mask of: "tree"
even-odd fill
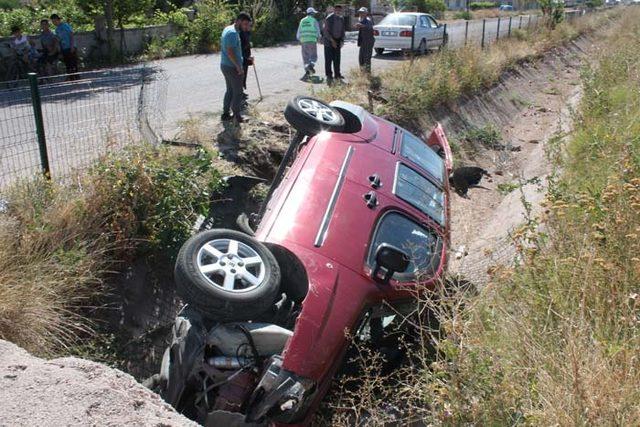
[[[156,0],[77,0],[78,4],[87,15],[94,16],[104,16],[107,28],[107,41],[111,56],[114,50],[113,34],[116,27],[120,29],[120,54],[123,54],[125,48],[124,29],[125,25],[149,11],[153,6]]]
[[[553,28],[559,23],[563,21],[564,17],[564,0],[539,0],[539,5],[544,17],[546,17],[548,25]]]

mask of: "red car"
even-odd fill
[[[341,364],[351,341],[346,334],[375,342],[389,330],[394,310],[411,303],[416,288],[433,286],[446,269],[449,234],[449,174],[452,168],[450,148],[440,124],[436,125],[426,142],[396,125],[345,102],[326,103],[307,97],[297,97],[288,104],[284,115],[298,133],[285,156],[254,231],[247,222],[240,222],[243,232],[221,229],[206,230],[195,235],[182,247],[176,264],[175,277],[178,290],[187,304],[174,323],[172,344],[166,351],[159,377],[164,398],[181,412],[205,425],[246,424],[308,424]]]

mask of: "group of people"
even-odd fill
[[[221,38],[221,71],[225,79],[226,89],[223,104],[222,121],[244,122],[241,111],[246,102],[247,96],[245,92],[248,67],[254,63],[254,59],[251,55],[250,33],[252,24],[252,17],[244,11],[237,15],[234,23],[224,28]],[[317,47],[318,43],[324,44],[325,74],[327,83],[341,82],[344,78],[341,72],[341,50],[345,42],[346,28],[342,6],[336,5],[321,23],[314,17],[318,12],[311,6],[306,11],[306,15],[299,23],[296,39],[301,43],[302,58],[305,72],[301,80],[308,82],[316,72],[315,67],[318,60]],[[374,45],[374,24],[366,7],[358,9],[359,19],[355,26],[358,30],[359,65],[366,72],[371,72],[371,61]]]
[[[12,37],[11,42],[11,49],[15,52],[17,60],[22,61],[26,69],[36,71],[43,75],[53,75],[57,69],[57,63],[60,59],[64,62],[67,74],[73,74],[78,72],[78,60],[74,32],[69,23],[63,21],[59,15],[54,14],[49,17],[55,28],[55,32],[51,30],[50,19],[41,19],[40,24],[40,33],[38,37],[41,47],[37,48],[36,40],[24,34],[18,25],[11,28]]]
[[[322,22],[322,28],[315,16],[318,12],[313,7],[309,7],[306,11],[306,15],[299,23],[297,34],[297,40],[301,43],[302,55],[305,73],[301,80],[308,81],[315,72],[315,65],[317,61],[317,42],[322,42],[324,46],[325,72],[327,83],[331,84],[336,80],[341,81],[343,77],[340,70],[341,60],[341,50],[345,42],[346,28],[342,6],[336,5]],[[358,10],[359,19],[355,26],[358,30],[359,62],[361,68],[365,71],[370,72],[371,66],[371,58],[373,53],[374,37],[373,21],[369,15],[367,8],[363,7]]]

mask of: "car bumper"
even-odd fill
[[[375,48],[381,48],[393,50],[407,50],[412,48],[412,37],[385,37],[379,36],[375,38]]]

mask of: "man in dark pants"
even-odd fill
[[[223,113],[221,118],[224,122],[232,119],[238,124],[244,121],[241,115],[244,76],[242,51],[240,39],[240,32],[249,30],[251,19],[247,13],[243,12],[238,14],[234,24],[227,26],[223,31],[221,37],[221,70],[225,79],[226,89],[223,106]],[[233,111],[233,116],[229,113]]]
[[[76,80],[80,77],[75,73],[78,73],[78,62],[77,51],[74,32],[72,28],[67,22],[63,22],[60,16],[56,14],[52,14],[50,18],[54,25],[56,26],[55,33],[59,40],[62,54],[63,61],[65,65],[69,80]]]
[[[344,79],[340,71],[341,49],[343,45],[345,36],[345,25],[342,13],[343,13],[342,6],[336,5],[334,11],[326,17],[323,28],[323,35],[325,62],[325,72],[328,84],[332,83],[334,78],[339,80]]]
[[[355,25],[359,32],[358,33],[359,59],[359,64],[362,70],[369,73],[371,70],[371,61],[375,40],[374,36],[373,21],[368,15],[368,9],[362,6],[358,11],[359,17],[359,22]]]
[[[247,84],[247,80],[248,70],[249,66],[253,65],[253,58],[251,55],[251,27],[252,23],[250,22],[248,31],[241,31],[240,36],[241,45],[243,60],[243,74],[244,72],[243,87],[245,91],[242,98],[247,99],[248,95],[246,92]]]

